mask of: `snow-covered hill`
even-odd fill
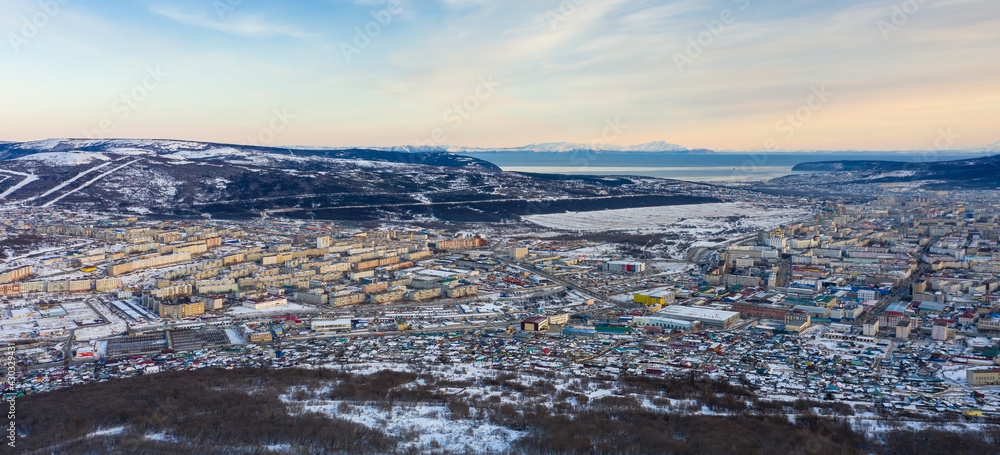
[[[430,218],[477,221],[513,219],[527,212],[548,213],[567,210],[605,209],[621,204],[628,206],[666,205],[701,201],[683,196],[662,196],[671,189],[685,184],[640,178],[576,176],[565,180],[505,172],[485,160],[438,151],[415,153],[386,150],[342,149],[293,149],[167,140],[115,140],[53,139],[33,142],[0,144],[0,206],[81,208],[169,216],[215,216],[231,218],[249,218],[268,214],[335,219],[374,220],[389,218]],[[568,202],[529,202],[564,198]],[[607,196],[623,197],[621,201]]]

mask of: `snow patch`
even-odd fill
[[[75,151],[70,151],[66,152],[47,152],[32,154],[14,159],[20,161],[33,161],[50,166],[71,166],[84,165],[96,161],[111,161],[111,158],[103,153],[97,152]]]

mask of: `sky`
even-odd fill
[[[721,150],[789,149],[858,150],[917,150],[979,146],[1000,142],[1000,3],[995,0],[816,1],[796,0],[304,0],[286,3],[250,0],[0,0],[0,140],[20,141],[68,137],[115,138],[161,138],[282,146],[353,146],[438,145],[501,147],[558,141],[619,145],[663,141],[688,147]]]

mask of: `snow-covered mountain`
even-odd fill
[[[836,154],[868,154],[875,152],[882,154],[910,154],[919,153],[925,155],[932,153],[965,154],[990,154],[1000,152],[1000,142],[985,145],[962,147],[940,147],[911,150],[881,150],[845,149],[767,149],[733,150],[727,149],[713,150],[702,148],[690,148],[662,141],[656,141],[635,145],[593,144],[566,142],[551,142],[537,143],[516,147],[468,147],[443,145],[439,146],[423,145],[418,146],[362,147],[368,149],[409,153],[432,152],[445,152],[459,154],[465,154],[489,152],[517,152],[562,153],[588,151],[606,153],[646,152],[651,153],[704,154],[723,153],[727,154],[752,153],[776,153],[825,155]],[[335,150],[344,148],[330,148]]]
[[[443,145],[439,146],[427,145],[410,145],[383,147],[362,147],[368,149],[412,153],[425,152],[469,153],[492,152],[571,152],[587,151],[608,152],[666,152],[689,153],[711,153],[703,149],[693,150],[682,146],[661,141],[647,143],[627,146],[610,144],[592,144],[565,142],[553,142],[537,143],[516,147],[467,147]]]
[[[994,143],[978,146],[964,147],[955,150],[958,151],[973,153],[991,154],[1000,153],[1000,141]],[[928,149],[932,151],[939,149]]]
[[[555,176],[509,173],[482,159],[433,150],[410,151],[392,150],[280,148],[170,140],[120,140],[54,139],[42,141],[0,144],[0,210],[18,207],[64,207],[176,217],[208,215],[225,218],[249,218],[270,214],[302,218],[368,220],[423,218],[470,221],[511,220],[527,213],[545,213],[686,203],[709,202],[708,198],[688,197],[687,184],[636,177]]]
[[[326,149],[294,148],[284,148],[188,141],[145,139],[46,139],[48,140],[15,143],[0,143],[0,160],[11,160],[45,162],[52,165],[86,164],[98,160],[106,161],[122,157],[169,159],[174,164],[184,164],[191,161],[222,161],[244,164],[271,165],[286,161],[304,161],[357,160],[375,163],[401,163],[456,167],[476,166],[494,170],[500,169],[491,163],[473,158],[453,155],[443,151],[427,150],[428,154],[415,157],[408,153],[386,150],[347,148]]]
[[[687,152],[689,149],[680,145],[672,144],[662,141],[657,141],[637,145],[625,146],[610,144],[590,144],[563,142],[551,142],[530,144],[522,147],[503,149],[503,151],[559,152],[592,151],[615,152]]]

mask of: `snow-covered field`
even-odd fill
[[[294,313],[311,312],[319,311],[316,308],[309,306],[292,303],[286,303],[288,304],[276,307],[257,310],[240,306],[234,306],[227,309],[225,313],[235,316],[271,315]]]
[[[740,202],[718,203],[621,209],[587,212],[573,212],[526,216],[526,221],[545,228],[554,233],[561,231],[586,232],[618,232],[632,234],[661,234],[666,242],[654,247],[654,252],[663,258],[684,259],[693,247],[713,247],[751,235],[760,230],[767,230],[808,217],[810,210],[796,206],[779,206]],[[573,256],[590,255],[600,252],[573,250]],[[608,245],[612,251],[615,245]]]
[[[796,207],[768,207],[745,202],[703,204],[621,209],[587,212],[571,212],[556,214],[532,215],[524,218],[530,222],[553,229],[594,232],[622,230],[639,233],[666,233],[676,231],[680,228],[689,230],[693,228],[708,235],[736,226],[760,229],[769,229],[808,215],[808,210]],[[737,221],[729,221],[728,217],[743,217]]]
[[[88,164],[94,161],[109,161],[112,159],[105,154],[98,152],[76,151],[70,151],[66,152],[46,152],[33,154],[17,158],[17,160],[26,161],[36,161],[51,166],[74,166]]]
[[[657,272],[674,274],[692,270],[697,267],[687,262],[670,262],[665,261],[661,262],[654,262],[647,264]]]
[[[414,448],[420,450],[426,450],[433,447],[437,449],[460,453],[465,450],[470,450],[474,453],[503,453],[508,450],[511,442],[522,436],[521,432],[496,425],[481,419],[457,419],[451,416],[447,406],[424,404],[397,406],[387,411],[375,406],[347,406],[348,412],[340,412],[340,402],[328,401],[323,404],[305,406],[306,411],[317,412],[344,419],[397,436],[410,434],[418,436],[402,444],[404,448]]]

